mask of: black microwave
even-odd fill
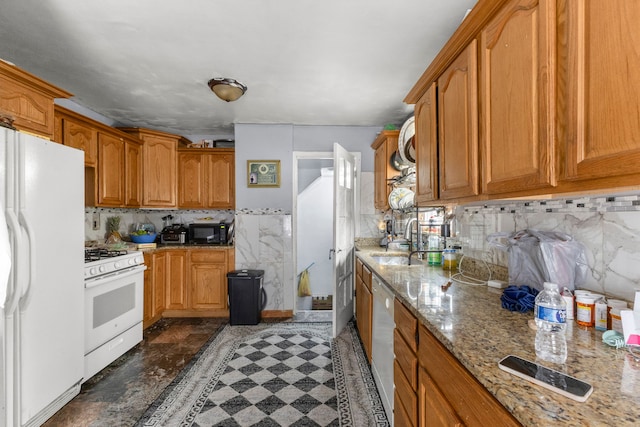
[[[229,229],[232,225],[221,221],[220,223],[193,223],[189,225],[189,244],[229,244]]]

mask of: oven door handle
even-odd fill
[[[121,279],[138,273],[143,271],[147,269],[146,265],[138,265],[125,269],[110,273],[109,274],[86,280],[85,283],[85,287],[86,289],[102,285],[105,283],[110,281],[115,278]]]

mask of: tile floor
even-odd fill
[[[190,360],[215,331],[228,321],[227,319],[195,318],[181,318],[177,319],[162,319],[145,331],[143,341],[105,369],[83,384],[80,394],[59,411],[45,423],[43,427],[124,427],[134,425],[147,408]]]

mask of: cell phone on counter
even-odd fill
[[[576,378],[563,373],[540,365],[536,363],[513,355],[509,355],[499,361],[499,368],[510,373],[572,399],[581,402],[586,401],[593,391],[593,387],[589,384]]]

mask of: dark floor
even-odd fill
[[[193,318],[178,318],[176,319],[162,319],[145,331],[143,341],[123,356],[83,384],[80,394],[59,411],[43,425],[46,427],[70,426],[115,427],[133,426],[147,408],[207,341],[229,319]]]

